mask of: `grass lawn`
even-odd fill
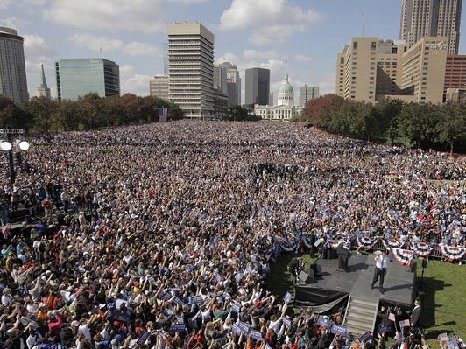
[[[288,272],[287,267],[288,265],[294,257],[297,257],[304,260],[306,270],[310,267],[314,259],[308,254],[295,254],[291,253],[287,254],[283,253],[277,258],[276,262],[271,265],[271,271],[267,275],[265,282],[265,288],[270,291],[278,298],[282,299],[287,291],[294,295],[294,289],[291,278],[291,274]],[[299,309],[294,307],[290,307],[290,314],[299,312]]]
[[[421,297],[422,310],[421,317],[421,324],[426,333],[426,338],[429,345],[433,348],[439,347],[437,338],[439,334],[444,332],[451,333],[457,331],[460,337],[466,340],[466,266],[443,262],[435,261],[429,261],[428,266],[424,273],[423,283],[424,287],[424,293]],[[271,271],[267,276],[265,282],[265,287],[278,297],[283,297],[287,291],[293,294],[294,290],[290,276],[290,274],[287,270],[288,264],[295,255],[291,254],[284,254],[279,256],[276,262],[272,264]],[[308,254],[299,256],[305,260],[306,270],[314,260]],[[417,275],[420,277],[422,270],[419,262]],[[289,311],[295,314],[301,310],[294,308]]]
[[[466,340],[466,266],[436,261],[429,261],[428,266],[424,273],[424,279],[423,281],[425,293],[421,299],[421,325],[426,331],[426,337],[429,345],[434,348],[438,346],[437,336],[441,333],[446,332],[451,333],[457,330],[460,337]],[[418,263],[418,276],[420,277],[422,269]]]

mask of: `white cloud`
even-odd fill
[[[11,5],[12,1],[10,0],[0,0],[0,9],[5,9],[9,7]]]
[[[4,26],[18,31],[19,32],[20,32],[23,22],[22,20],[16,17],[9,17],[5,18],[0,18],[0,26]],[[1,10],[1,6],[0,8]]]
[[[250,36],[250,41],[258,45],[268,44],[278,41],[282,41],[293,33],[307,30],[309,26],[320,21],[323,18],[321,14],[311,9],[306,9],[292,4],[290,0],[233,0],[231,6],[223,12],[220,22],[220,28],[224,30],[251,30],[253,34]]]
[[[134,73],[134,66],[130,65],[123,65],[119,67],[120,77],[128,77],[132,74]]]
[[[244,58],[248,60],[264,60],[274,58],[278,56],[278,54],[274,51],[265,51],[249,50],[245,50],[243,53]]]
[[[320,93],[322,95],[331,93],[335,93],[335,76],[333,75],[328,75],[326,76],[325,76],[319,81]]]
[[[312,60],[313,59],[309,56],[301,54],[297,54],[294,58],[297,62],[304,63],[310,63]]]
[[[228,52],[217,58],[216,57],[215,64],[220,64],[225,62],[229,62],[233,64],[238,64],[236,63],[240,60],[239,59],[235,54]]]
[[[150,33],[164,30],[164,22],[162,12],[163,8],[162,0],[101,0],[97,1],[93,0],[50,0],[50,6],[43,12],[46,19],[58,24],[68,25],[77,28],[89,30],[129,31]]]
[[[149,94],[149,88],[151,76],[149,75],[136,73],[125,79],[120,79],[121,83],[121,94],[129,93],[133,93],[135,94],[144,96]]]
[[[146,55],[153,56],[161,56],[160,50],[156,46],[135,41],[127,43],[121,40],[107,37],[99,37],[86,34],[75,34],[68,38],[68,40],[78,47],[84,47],[90,50],[99,52],[102,48],[102,52],[117,52],[132,56],[142,56]]]
[[[187,5],[198,4],[210,2],[210,0],[168,0],[169,2],[178,3],[182,3]]]
[[[151,77],[150,75],[144,74],[137,72],[133,65],[128,64],[120,66],[119,73],[120,71],[120,76],[121,94],[130,93],[141,95],[149,95],[149,84]]]
[[[40,36],[32,34],[26,34],[24,43],[25,53],[26,57],[32,57],[36,58],[40,56],[49,57],[54,55],[54,51],[50,48],[49,48],[44,39]]]

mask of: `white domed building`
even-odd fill
[[[290,121],[294,116],[298,116],[303,108],[294,106],[294,90],[288,79],[288,74],[285,74],[284,78],[281,82],[278,91],[278,101],[277,106],[273,106],[269,105],[265,106],[255,105],[255,114],[259,116],[264,120]],[[271,105],[274,101],[270,101]]]
[[[285,76],[280,85],[278,93],[278,106],[282,106],[293,107],[294,105],[294,91],[293,86],[289,83],[288,79],[288,75],[286,72]]]

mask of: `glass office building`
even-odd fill
[[[104,97],[119,95],[120,91],[119,66],[115,62],[105,59],[62,59],[56,63],[56,73],[58,96],[59,100],[76,100],[90,93],[97,93],[99,96]]]

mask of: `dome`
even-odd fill
[[[288,78],[288,74],[285,74],[285,78],[282,81],[279,90],[279,94],[293,94],[293,86],[289,83]]]
[[[278,105],[284,105],[289,107],[293,107],[294,101],[294,91],[293,86],[289,83],[288,78],[288,74],[285,74],[285,76],[280,85],[278,93]]]

